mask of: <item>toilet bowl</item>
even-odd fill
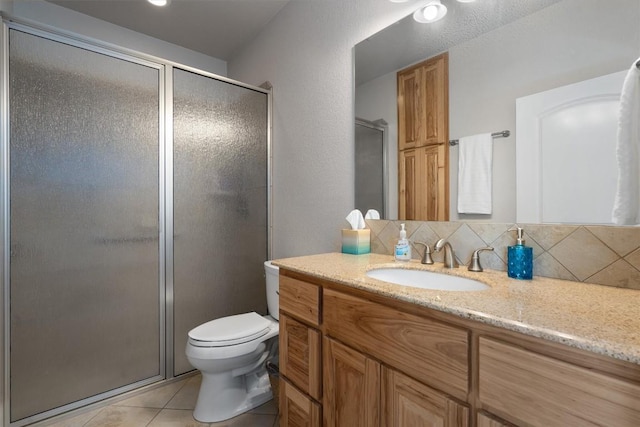
[[[268,311],[270,315],[262,316],[254,312],[240,314],[212,320],[189,331],[186,349],[186,356],[193,367],[201,371],[202,381],[193,417],[202,422],[216,422],[228,419],[248,411],[268,401],[273,397],[265,364],[267,360],[277,357],[278,315],[278,268],[269,261],[264,263],[265,269]]]

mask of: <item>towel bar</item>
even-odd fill
[[[510,135],[510,131],[508,130],[503,130],[505,131],[491,133],[493,134],[490,135],[495,138],[500,137],[509,137]],[[454,139],[449,141],[450,146],[454,146],[458,145],[459,141],[458,139]]]

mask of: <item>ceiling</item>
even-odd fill
[[[561,0],[485,0],[472,3],[461,3],[451,0],[442,1],[448,8],[448,14],[441,20],[431,24],[420,24],[410,15],[356,45],[355,50],[355,65],[356,87],[375,78],[446,51],[452,47],[495,29],[554,4]]]
[[[153,6],[145,0],[62,0],[54,1],[50,2],[105,21],[226,61],[232,58],[234,53],[256,37],[259,33],[290,0],[173,0],[168,6],[162,7]]]

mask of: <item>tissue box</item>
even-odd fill
[[[342,229],[342,253],[353,254],[366,254],[370,253],[370,229],[364,229],[352,230],[350,229]]]

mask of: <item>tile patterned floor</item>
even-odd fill
[[[113,404],[64,418],[58,421],[38,424],[39,426],[58,427],[227,427],[279,427],[279,421],[276,407],[273,400],[247,413],[223,422],[215,423],[201,423],[195,420],[192,415],[199,389],[201,377],[197,375],[177,382],[171,383],[117,402]]]

